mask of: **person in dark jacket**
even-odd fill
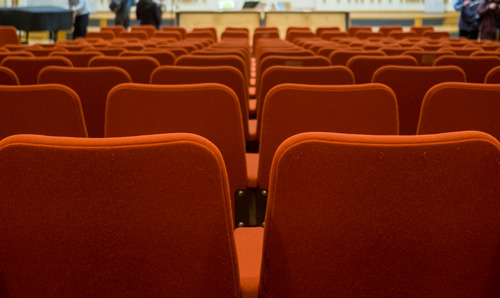
[[[135,0],[121,0],[121,4],[119,8],[115,13],[115,25],[123,25],[127,30],[130,24],[130,13],[131,7],[135,5]]]
[[[477,40],[479,31],[478,15],[476,13],[477,8],[481,0],[456,0],[454,6],[455,10],[460,11],[459,26],[459,36],[469,38],[467,39]]]
[[[497,32],[496,24],[500,17],[500,6],[498,2],[499,0],[482,0],[478,6],[476,12],[480,17],[479,35],[481,40],[497,40]]]
[[[140,24],[143,25],[147,24],[154,25],[159,30],[161,23],[161,9],[158,4],[151,0],[140,0],[137,4],[136,11],[136,16],[139,21],[140,19]]]

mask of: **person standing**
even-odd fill
[[[87,28],[89,21],[90,6],[89,5],[88,0],[69,0],[69,5],[70,9],[74,11],[75,15],[73,35],[73,39],[80,37],[87,37]]]
[[[133,0],[122,0],[121,3],[120,8],[116,11],[115,18],[115,25],[123,25],[127,30],[130,24],[130,10],[133,5],[135,5],[135,1]]]
[[[459,26],[459,36],[469,38],[467,39],[477,40],[479,31],[478,15],[476,13],[477,8],[481,0],[456,0],[454,6],[455,10],[460,11]]]
[[[161,8],[157,3],[152,0],[140,0],[137,4],[136,15],[137,19],[140,20],[140,24],[143,25],[147,24],[154,25],[159,30],[161,23]]]
[[[499,4],[497,0],[482,0],[478,6],[476,11],[480,18],[479,32],[479,36],[481,40],[496,40],[497,38],[496,25],[500,17],[500,8]]]

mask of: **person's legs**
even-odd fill
[[[87,29],[89,18],[89,14],[84,14],[86,15],[76,16],[75,19],[73,35],[73,39],[77,38],[78,37],[86,37],[87,33]]]
[[[127,29],[129,28],[130,22],[130,7],[126,7],[128,8],[125,8],[123,18],[123,26]]]
[[[478,33],[480,32],[476,31],[471,31],[469,32],[469,36],[468,38],[472,40],[477,40],[478,38]]]

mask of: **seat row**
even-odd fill
[[[16,297],[236,297],[366,297],[367,292],[372,297],[499,297],[500,207],[498,199],[500,144],[495,138],[480,132],[469,131],[433,135],[411,136],[377,136],[330,133],[305,133],[286,140],[278,149],[273,161],[265,228],[239,228],[234,231],[232,225],[230,189],[225,169],[226,162],[217,147],[203,137],[187,134],[167,134],[121,138],[91,139],[29,135],[15,135],[0,141],[0,266],[2,270],[2,291]]]
[[[164,133],[187,132],[201,135],[215,144],[224,156],[238,226],[242,221],[246,226],[249,222],[246,203],[253,201],[253,189],[257,189],[262,203],[254,224],[262,224],[265,212],[265,198],[269,185],[270,166],[277,148],[286,138],[302,132],[319,131],[377,135],[399,135],[401,121],[399,115],[405,113],[415,116],[398,104],[394,92],[383,84],[341,85],[336,86],[285,84],[273,88],[266,100],[262,116],[259,153],[245,153],[245,140],[238,100],[234,92],[226,86],[212,83],[189,85],[154,85],[126,83],[114,87],[107,96],[107,102],[81,102],[77,94],[67,87],[55,84],[20,86],[0,86],[2,138],[14,134],[29,133],[62,136],[86,137],[91,130],[100,126],[106,137],[121,137]],[[466,130],[481,130],[499,138],[500,134],[497,118],[500,108],[499,96],[500,84],[443,83],[431,88],[427,93],[416,115],[418,124],[416,134],[424,134]],[[406,108],[410,108],[416,103],[406,103]],[[102,72],[101,77],[109,77],[102,68]]]

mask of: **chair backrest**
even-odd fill
[[[186,55],[179,57],[176,61],[176,66],[230,66],[234,67],[240,71],[245,78],[245,82],[249,83],[249,71],[247,70],[247,66],[244,60],[240,57],[236,55],[211,55],[207,56],[199,55]]]
[[[416,133],[421,106],[425,94],[430,88],[439,83],[452,81],[459,82],[465,82],[465,72],[456,66],[426,67],[384,66],[375,72],[372,82],[385,84],[391,88],[395,93],[398,101],[399,119],[399,132],[403,135],[412,135]]]
[[[379,27],[378,32],[382,33],[383,36],[388,37],[391,32],[401,32],[403,31],[403,27],[400,25],[383,25]]]
[[[68,87],[55,84],[44,85],[14,86],[0,85],[0,139],[17,134],[39,134],[57,136],[82,137],[88,137],[81,105],[78,95]]]
[[[9,68],[0,66],[0,85],[19,85],[19,81],[15,72],[10,69]]]
[[[433,66],[455,65],[463,69],[466,74],[467,78],[467,82],[472,83],[483,83],[488,72],[493,68],[500,65],[500,57],[486,56],[475,56],[471,57],[459,56],[443,56],[436,59]]]
[[[2,62],[1,66],[9,68],[15,72],[18,78],[21,85],[28,85],[37,84],[37,80],[39,72],[46,66],[57,66],[72,67],[72,64],[70,60],[64,57],[22,57],[12,56],[10,57],[6,57]]]
[[[184,85],[159,85],[121,84],[109,92],[106,110],[105,137],[117,137],[147,134],[182,132],[195,133],[207,138],[217,146],[223,155],[227,169],[232,196],[237,190],[246,189],[247,183],[247,178],[243,127],[238,99],[236,95],[229,87],[220,84],[208,83],[206,84]]]
[[[330,54],[329,59],[332,65],[341,65],[346,66],[349,60],[350,59],[355,56],[361,55],[366,56],[386,56],[384,52],[379,50],[371,50],[361,51],[350,49],[343,49],[335,51],[334,51]]]
[[[149,38],[149,36],[147,32],[146,31],[138,30],[137,31],[123,32],[121,33],[120,38],[130,39],[134,39],[137,38],[140,40],[148,40]]]
[[[111,40],[115,38],[115,34],[113,30],[108,30],[110,31],[105,31],[97,32],[91,31],[87,33],[87,38],[100,38],[104,40]],[[125,33],[125,31],[120,34]]]
[[[408,50],[401,54],[411,56],[417,60],[419,66],[432,66],[437,58],[441,57],[442,56],[453,56],[457,55],[454,52],[450,51],[428,51],[412,50]]]
[[[151,74],[156,68],[160,66],[159,62],[155,59],[151,57],[141,56],[135,57],[96,57],[90,60],[89,65],[91,67],[113,66],[121,68],[128,72],[134,83],[142,83],[146,84],[150,82]]]
[[[427,25],[423,26],[412,26],[410,27],[410,31],[415,33],[417,37],[418,36],[423,36],[424,32],[430,31],[433,32],[434,30],[434,26],[430,25]]]
[[[52,296],[91,297],[156,297],[161,296],[196,297],[203,293],[203,297],[240,297],[239,276],[231,221],[229,189],[223,159],[215,146],[202,137],[186,134],[173,134],[124,138],[88,139],[24,135],[11,137],[0,142],[0,169],[1,181],[0,200],[2,204],[0,238],[3,244],[0,248],[0,265],[3,277],[2,291],[18,297],[48,297]]]
[[[115,35],[115,37],[119,37],[121,34],[121,33],[126,31],[125,27],[122,25],[111,25],[109,26],[101,27],[100,30],[103,31],[113,31]]]
[[[89,136],[92,137],[104,137],[104,124],[107,95],[112,88],[119,84],[132,82],[129,74],[123,69],[116,67],[96,67],[74,68],[59,67],[51,66],[43,69],[40,73],[38,80],[39,84],[55,83],[64,85],[69,87],[77,93],[80,99]]]
[[[261,60],[257,67],[256,78],[256,84],[257,88],[256,93],[257,94],[261,93],[259,87],[262,75],[267,69],[273,66],[280,66],[307,67],[316,67],[331,66],[330,61],[326,58],[322,56],[288,56],[272,55],[265,58]]]
[[[183,27],[177,27],[163,26],[161,29],[162,32],[171,32],[169,31],[178,32],[181,34],[181,39],[185,39],[186,38],[187,30]]]
[[[5,58],[12,56],[31,57],[36,57],[31,52],[25,51],[15,51],[11,52],[7,51],[8,52],[0,52],[0,66],[1,64]]]
[[[257,133],[259,133],[262,119],[262,112],[266,97],[271,89],[278,85],[287,83],[317,85],[345,85],[354,84],[354,75],[347,67],[343,66],[300,67],[285,66],[278,65],[280,66],[271,66],[263,73],[257,97]]]
[[[430,89],[425,96],[422,105],[417,134],[427,134],[447,132],[467,130],[476,130],[485,132],[500,140],[500,123],[497,118],[500,112],[500,85],[494,84],[449,83],[442,83]]]
[[[153,25],[135,25],[131,26],[131,32],[145,32],[149,38],[147,39],[152,38],[157,31],[155,26]]]
[[[20,40],[17,34],[17,29],[13,26],[0,26],[0,46],[2,46],[8,44],[20,44]]]
[[[134,57],[140,56],[144,56],[151,57],[157,60],[158,62],[161,66],[168,65],[173,65],[175,64],[176,56],[171,52],[167,50],[154,50],[156,51],[150,50],[152,51],[127,51],[120,54],[120,56],[125,57],[135,56]]]
[[[245,135],[245,139],[249,141],[248,120],[249,111],[248,102],[248,89],[243,74],[236,68],[229,66],[212,66],[208,67],[184,66],[164,66],[156,69],[153,73],[151,79],[151,84],[164,84],[169,85],[184,84],[217,83],[228,86],[230,88],[234,91],[238,98],[241,111],[242,119]]]
[[[75,67],[87,67],[89,63],[89,62],[92,58],[100,56],[104,56],[104,54],[100,52],[94,51],[91,51],[87,52],[59,52],[51,53],[50,56],[57,56],[64,57],[71,61],[72,65]]]
[[[500,84],[500,66],[499,66],[492,68],[487,74],[485,78],[485,83],[490,84]]]
[[[360,55],[352,57],[348,62],[347,66],[353,73],[355,77],[356,84],[369,83],[372,81],[373,74],[377,71],[376,70],[383,66],[390,65],[413,66],[418,66],[417,61],[413,57],[407,56],[366,56]]]
[[[258,178],[258,186],[267,190],[269,183],[269,174],[273,157],[278,146],[289,137],[299,133],[313,131],[389,135],[398,133],[398,121],[397,102],[394,93],[389,87],[379,84],[325,86],[319,85],[282,84],[270,90],[265,101],[262,114],[262,122],[260,136],[260,142]]]
[[[307,133],[289,139],[277,150],[272,169],[264,236],[263,260],[260,281],[260,297],[365,297],[368,292],[370,297],[494,297],[500,296],[498,285],[500,242],[498,236],[500,232],[498,194],[500,144],[489,135],[478,132],[461,132],[438,135],[416,136],[376,136],[323,133]]]
[[[353,26],[349,26],[346,31],[350,37],[355,37],[358,32],[361,31],[367,31],[371,32],[372,31],[372,27],[370,26],[365,26],[361,25],[359,26],[351,25]]]

